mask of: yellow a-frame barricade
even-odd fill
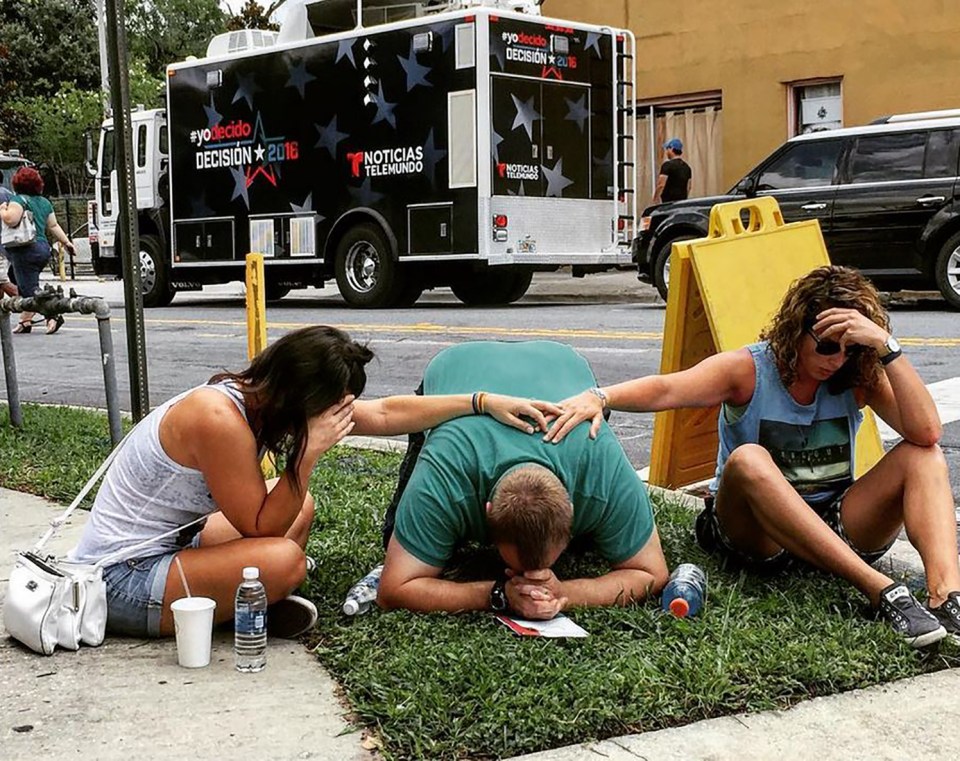
[[[762,329],[770,322],[791,282],[817,267],[830,263],[817,220],[785,224],[777,202],[768,196],[749,200],[720,204],[711,209],[708,237],[674,244],[671,256],[669,289],[660,373],[668,373],[687,369],[706,357],[718,352],[736,349],[756,341]],[[677,488],[711,478],[716,470],[718,408],[688,409],[656,413],[649,483],[668,488]],[[867,407],[856,444],[856,477],[862,475],[882,457],[883,450],[873,413]]]

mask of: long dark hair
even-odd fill
[[[238,373],[222,372],[211,377],[208,383],[235,382],[244,398],[248,414],[259,447],[264,447],[275,456],[282,456],[286,461],[286,474],[295,490],[299,492],[297,473],[307,441],[308,420],[326,410],[348,394],[359,397],[366,384],[365,365],[375,356],[369,348],[353,341],[345,332],[329,326],[311,326],[288,333],[256,356],[246,369]]]

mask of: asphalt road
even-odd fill
[[[658,371],[659,367],[665,306],[628,271],[575,280],[558,272],[538,276],[529,294],[517,304],[501,308],[466,308],[445,289],[427,293],[412,310],[359,311],[346,308],[334,289],[297,291],[267,310],[270,340],[303,325],[322,323],[337,325],[373,348],[378,357],[368,368],[367,396],[376,397],[414,390],[429,359],[444,347],[467,340],[490,339],[520,340],[546,338],[570,343],[588,359],[602,385]],[[171,307],[146,311],[150,404],[155,405],[224,368],[241,368],[246,362],[246,331],[242,285],[212,286],[201,293],[179,293]],[[96,328],[93,317],[68,316],[65,327],[54,337],[36,334],[13,336],[22,400],[104,407],[104,394]],[[924,380],[930,383],[960,376],[960,316],[935,300],[891,306],[894,328]],[[73,284],[79,293],[105,297],[115,311],[112,323],[123,408],[130,409],[121,283],[89,280]],[[648,465],[653,422],[653,415],[614,413],[610,421],[637,469]],[[950,461],[955,500],[960,504],[960,421],[946,426],[943,445]]]

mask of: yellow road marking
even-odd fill
[[[663,332],[586,329],[514,328],[503,327],[463,326],[444,325],[426,322],[394,325],[373,323],[331,323],[333,327],[348,331],[385,334],[471,336],[483,335],[504,336],[518,338],[585,338],[634,341],[662,341]],[[220,327],[235,328],[245,334],[246,323],[240,320],[163,319],[152,318],[145,320],[148,325],[183,327],[187,326]],[[949,347],[960,346],[960,338],[936,338],[898,337],[900,344],[905,346],[932,347]],[[291,330],[315,324],[311,322],[276,322],[268,322],[268,330]],[[226,335],[233,337],[238,334],[195,333],[190,334],[197,337],[222,338]],[[91,329],[70,326],[71,331],[95,331]],[[121,323],[124,318],[111,318]]]

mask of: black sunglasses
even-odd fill
[[[805,326],[806,331],[814,340],[816,345],[815,348],[816,353],[823,356],[831,356],[835,355],[841,351],[841,344],[831,339],[820,339],[813,330],[814,323],[808,323]],[[862,347],[858,345],[846,346],[845,355],[848,358],[857,355]]]

